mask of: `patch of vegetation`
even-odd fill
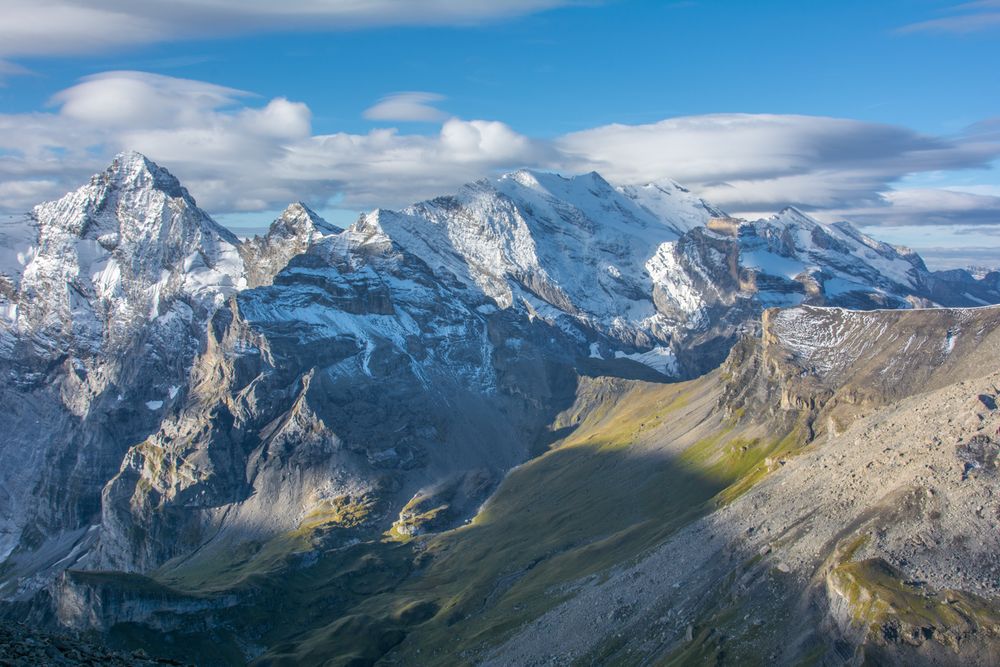
[[[729,504],[756,484],[779,465],[782,458],[790,455],[805,441],[799,429],[794,429],[782,437],[766,441],[759,438],[747,439],[732,436],[733,430],[732,426],[698,442],[683,453],[680,460],[708,478],[724,486],[717,499],[719,505]]]
[[[951,645],[958,637],[977,632],[1000,633],[1000,612],[986,600],[968,593],[949,590],[938,592],[929,591],[923,585],[905,580],[905,574],[881,558],[842,563],[830,575],[832,588],[847,600],[850,606],[853,622],[860,627],[867,627],[869,636],[877,637],[891,631],[917,640],[932,639]]]
[[[355,499],[349,496],[341,496],[336,498],[324,500],[312,509],[302,520],[299,526],[291,535],[299,538],[310,539],[318,532],[332,528],[356,528],[362,526],[369,518],[376,503],[372,498],[366,497]]]
[[[406,539],[430,529],[446,520],[450,515],[450,506],[446,504],[440,505],[426,509],[418,509],[412,506],[412,501],[402,511],[400,520],[393,524],[388,535],[393,538]]]

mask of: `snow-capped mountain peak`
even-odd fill
[[[175,299],[183,298],[210,305],[244,286],[242,262],[237,251],[239,240],[198,208],[192,197],[170,173],[136,152],[119,154],[105,171],[93,177],[86,185],[60,199],[36,206],[31,216],[37,231],[31,259],[24,267],[17,294],[11,295],[7,324],[45,348],[60,350],[72,339],[74,347],[92,352],[108,344],[124,343],[146,321],[164,312]]]
[[[311,238],[325,235],[338,233],[342,230],[330,224],[302,202],[292,202],[271,225],[268,234],[274,236],[294,237],[307,236]]]
[[[174,197],[182,197],[194,203],[193,199],[175,176],[165,169],[156,164],[140,153],[133,151],[126,151],[116,155],[104,173],[96,175],[92,180],[92,184],[103,181],[112,183],[119,188],[127,188],[142,189],[151,188],[159,190]]]
[[[329,223],[301,202],[293,202],[272,223],[264,236],[256,236],[242,244],[240,251],[245,264],[248,286],[253,287],[270,284],[274,278],[288,263],[294,257],[304,252],[315,242],[326,236],[339,234],[343,232]]]

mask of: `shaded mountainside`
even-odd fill
[[[848,224],[824,225],[791,208],[763,221],[736,221],[673,182],[615,188],[594,173],[570,179],[522,170],[398,212],[375,210],[344,231],[332,227],[301,203],[289,206],[263,236],[241,242],[211,220],[169,173],[137,154],[124,154],[89,184],[0,232],[0,432],[0,592],[12,617],[96,633],[114,644],[201,663],[443,663],[542,658],[531,632],[600,588],[601,580],[700,529],[703,536],[805,458],[921,392],[946,391],[991,371],[998,341],[996,308],[911,310],[926,305],[968,306],[1000,301],[995,278],[929,272],[915,253],[867,238]],[[850,600],[820,614],[830,633],[802,639],[809,647],[866,641],[842,610],[856,604],[857,573],[822,574]],[[676,636],[656,625],[664,640],[654,646],[605,644],[603,630],[590,630],[580,645],[568,631],[560,655],[664,655]],[[994,468],[988,436],[963,449],[966,482]],[[692,596],[712,581],[722,560],[673,582]],[[876,550],[869,553],[878,576],[904,571],[906,564]],[[653,622],[622,607],[606,627]],[[702,623],[687,602],[669,627]],[[961,585],[970,606],[994,593]],[[684,556],[693,569],[711,549],[704,545]],[[822,610],[812,587],[788,587]],[[860,494],[853,500],[859,512],[880,510]],[[794,497],[772,500],[794,517]],[[940,593],[952,580],[947,570],[933,584]],[[827,305],[904,310],[849,311]],[[789,597],[768,597],[780,612]],[[809,478],[824,489],[841,483]]]

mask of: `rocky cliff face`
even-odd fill
[[[499,311],[482,293],[462,285],[442,285],[420,260],[400,251],[381,230],[370,223],[318,242],[292,261],[271,286],[244,291],[217,311],[210,325],[205,352],[196,359],[184,403],[164,419],[156,433],[130,450],[120,472],[105,489],[99,553],[101,566],[144,572],[207,543],[199,556],[243,542],[264,540],[318,518],[337,528],[339,507],[365,505],[364,523],[377,533],[389,529],[401,507],[422,488],[476,473],[492,480],[524,458],[560,392],[560,364],[568,375],[572,357],[556,350],[563,334]],[[456,521],[475,507],[453,507]]]
[[[930,391],[983,373],[990,368],[988,360],[1000,350],[998,334],[1000,312],[996,308],[853,311],[836,308],[798,307],[764,312],[760,339],[748,338],[735,348],[722,370],[732,378],[720,405],[730,414],[764,415],[799,419],[812,436],[827,432],[835,436],[860,413],[897,402],[917,391]]]

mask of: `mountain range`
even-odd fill
[[[997,415],[1000,273],[931,272],[915,252],[876,241],[846,222],[824,224],[793,208],[754,222],[732,217],[672,181],[615,187],[595,173],[569,177],[519,170],[398,211],[377,209],[339,230],[301,203],[292,203],[262,236],[241,240],[212,220],[169,172],[136,153],[124,153],[81,189],[0,225],[0,590],[4,616],[58,632],[72,629],[113,646],[204,664],[505,664],[862,661],[991,663],[1000,649],[996,529]]]

